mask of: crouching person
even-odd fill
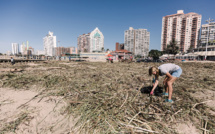
[[[166,76],[163,82],[165,89],[165,93],[164,91],[163,95],[168,96],[168,99],[165,100],[165,102],[173,102],[172,99],[173,88],[172,86],[176,79],[179,78],[182,73],[182,71],[181,67],[175,64],[167,63],[168,64],[163,64],[157,68],[158,67],[151,67],[149,70],[149,74],[150,76],[153,75],[155,76],[155,84],[154,82],[153,87],[150,93],[152,95],[159,82],[159,76],[164,76],[164,75]]]

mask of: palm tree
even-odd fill
[[[173,40],[169,42],[171,43],[168,44],[166,49],[165,50],[167,54],[173,54],[175,59],[175,55],[179,52],[179,48],[177,44],[177,41],[175,39],[171,39]]]
[[[169,53],[167,54],[171,54],[176,55],[179,51],[179,47],[177,45],[177,41],[174,39],[172,39],[172,42],[171,40],[168,46],[167,44],[167,49],[165,50]]]

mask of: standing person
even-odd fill
[[[59,56],[59,61],[61,61],[61,56]]]
[[[151,67],[149,70],[149,75],[152,76],[150,75],[155,75],[155,84],[154,82],[153,87],[150,93],[152,95],[159,82],[158,80],[159,76],[161,76],[166,75],[166,76],[163,82],[165,89],[165,93],[164,91],[163,95],[168,96],[168,99],[165,100],[165,102],[173,102],[172,99],[172,95],[173,89],[172,85],[175,81],[178,77],[179,78],[182,73],[182,71],[181,67],[175,64],[169,63],[165,64],[163,64],[158,67],[159,68],[155,67]]]
[[[110,62],[113,63],[113,57],[110,57]]]
[[[132,55],[131,57],[130,55],[130,61],[134,60],[133,59]]]
[[[13,57],[11,57],[11,65],[14,65],[15,63]]]

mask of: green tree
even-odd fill
[[[208,43],[208,45],[211,45],[212,43],[213,42],[209,40]]]
[[[171,54],[176,55],[179,51],[179,47],[177,45],[177,41],[174,39],[172,39],[172,42],[171,40],[168,46],[167,44],[167,48],[164,50],[169,54]]]
[[[197,48],[199,48],[202,44],[201,43],[201,39],[199,39],[197,43]]]
[[[194,47],[191,45],[190,44],[190,49],[189,47],[188,52],[193,52]]]
[[[84,52],[88,52],[88,51],[85,47]]]
[[[142,56],[140,55],[136,55],[135,58],[142,58]]]
[[[158,50],[150,50],[149,55],[151,57],[155,60],[159,59],[159,57],[163,55],[163,52]]]

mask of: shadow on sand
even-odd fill
[[[149,87],[144,87],[140,89],[141,93],[147,94],[150,95],[150,93],[153,87],[151,86],[147,86]],[[154,91],[154,95],[157,96],[162,96],[163,91],[163,87],[157,86],[155,90]]]

